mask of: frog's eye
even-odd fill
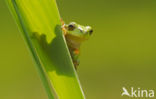
[[[68,30],[71,31],[72,31],[76,28],[74,24],[69,24],[68,26]]]
[[[89,33],[91,36],[93,32],[92,28],[89,32]]]

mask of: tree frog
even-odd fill
[[[80,48],[81,43],[88,39],[91,35],[92,35],[93,31],[92,27],[88,26],[84,26],[76,23],[77,22],[71,22],[68,24],[66,24],[62,21],[61,20],[62,24],[62,29],[64,33],[65,38],[67,43],[68,48],[70,52],[73,63],[75,67],[76,70],[78,66],[80,62],[79,63]]]

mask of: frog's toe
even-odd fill
[[[79,61],[75,61],[74,63],[73,61],[75,69],[77,70],[78,67],[80,63]]]

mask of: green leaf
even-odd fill
[[[14,16],[19,27],[22,32],[21,32],[24,37],[28,47],[37,65],[36,66],[44,86],[48,95],[49,99],[59,98],[60,99],[84,99],[83,91],[82,90],[76,73],[69,52],[63,35],[62,34],[60,18],[59,14],[55,0],[7,0],[7,3],[10,9]]]

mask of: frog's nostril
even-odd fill
[[[90,30],[89,33],[91,36],[93,32],[93,30]]]

